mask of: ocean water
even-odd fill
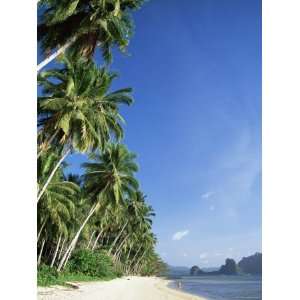
[[[181,290],[189,293],[205,297],[209,300],[262,300],[262,285],[261,276],[247,275],[227,276],[229,275],[220,275],[216,276],[204,276],[194,277],[188,276],[177,279],[170,283],[170,287],[177,289],[179,280],[181,283]]]

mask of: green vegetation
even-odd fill
[[[101,278],[112,278],[116,277],[119,273],[115,269],[113,265],[112,259],[103,251],[94,251],[87,249],[80,249],[75,252],[70,260],[68,265],[68,269],[70,273],[78,274],[82,274],[87,276]]]
[[[42,12],[39,16],[38,31],[38,40],[40,43],[42,52],[47,56],[52,50],[56,50],[51,57],[46,59],[39,65],[38,69],[42,68],[49,62],[67,49],[71,52],[77,55],[91,59],[97,48],[101,50],[104,59],[108,64],[112,59],[111,49],[114,45],[123,52],[125,51],[133,32],[133,24],[131,16],[131,12],[141,7],[144,1],[142,0],[67,0],[63,1],[53,0],[39,0],[39,6]]]
[[[90,276],[85,274],[79,273],[73,273],[66,271],[61,272],[57,272],[56,270],[45,265],[40,266],[38,269],[37,282],[38,286],[45,286],[62,285],[66,285],[67,282],[79,282],[100,281],[111,280],[116,278],[118,276],[113,276],[109,277],[109,276],[102,277]]]
[[[38,74],[38,83],[40,90],[37,106],[38,116],[38,139],[37,143],[38,173],[37,215],[38,285],[60,284],[72,280],[78,281],[108,279],[127,274],[151,275],[160,274],[166,266],[155,252],[156,237],[152,232],[152,220],[155,215],[152,207],[147,203],[145,194],[141,191],[136,175],[138,168],[135,154],[129,151],[122,141],[124,120],[120,113],[120,106],[124,104],[129,106],[133,103],[132,88],[124,88],[111,92],[111,86],[116,74],[108,70],[107,64],[111,61],[110,48],[116,44],[122,52],[127,46],[132,30],[131,11],[140,7],[143,1],[131,0],[68,0],[64,1],[48,0],[39,0],[39,15],[38,36],[44,54],[63,48],[57,57],[58,66],[44,71]],[[65,173],[66,158],[73,153],[85,153],[89,160],[82,165],[83,175]],[[103,66],[98,66],[93,60],[94,51],[99,45],[103,55]],[[67,43],[67,47],[61,46]]]
[[[45,264],[39,266],[38,271],[38,285],[42,286],[59,285],[63,285],[69,281],[84,281],[107,280],[113,279],[121,276],[123,273],[118,272],[113,264],[112,260],[105,251],[92,251],[88,249],[79,249],[73,254],[66,267],[64,271],[60,272],[53,268]]]

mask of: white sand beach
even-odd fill
[[[153,277],[135,277],[131,276],[104,282],[99,282],[79,283],[79,289],[75,289],[63,287],[38,287],[38,299],[41,300],[94,300],[206,300],[203,298],[187,294],[167,287],[169,281]]]

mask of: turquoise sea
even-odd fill
[[[170,287],[178,289],[178,284],[179,280],[181,284],[181,290],[191,294],[202,296],[209,300],[262,300],[262,283],[261,276],[247,275],[227,276],[229,275],[219,275],[217,276],[201,276],[197,277],[185,276],[177,279],[170,283]]]

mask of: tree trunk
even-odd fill
[[[127,262],[129,259],[132,247],[132,245],[130,245],[128,253],[126,259]]]
[[[91,243],[93,237],[96,231],[93,231],[87,246],[86,249],[89,249],[89,247]]]
[[[42,225],[39,231],[37,238],[37,242],[38,242],[41,235],[41,233],[46,223],[46,220],[45,220]]]
[[[60,234],[56,248],[56,250],[55,250],[53,258],[50,266],[53,267],[53,266],[55,262],[58,251],[60,245],[61,239],[62,234]]]
[[[137,255],[142,247],[142,244],[141,244],[138,250],[135,254],[132,260],[132,262],[131,262],[129,267],[131,267],[132,264],[134,264],[134,261]]]
[[[60,262],[57,270],[60,271],[66,264],[72,252],[75,247],[81,233],[83,229],[93,214],[97,208],[99,204],[99,202],[95,204],[94,204],[91,209],[88,215],[83,223],[72,240],[70,244]]]
[[[140,273],[145,264],[145,262],[142,262],[142,264],[141,262],[139,266],[137,266],[136,272],[139,276],[140,274]]]
[[[132,243],[129,248],[128,255],[127,253],[126,259],[126,263],[124,265],[124,271],[126,275],[128,275],[130,267],[129,258],[131,253],[132,247]]]
[[[111,254],[111,252],[117,241],[120,237],[128,223],[128,222],[127,220],[120,232],[117,236],[113,242],[112,246],[111,247],[108,252],[108,254]]]
[[[64,248],[64,243],[65,245],[66,238],[64,238],[59,252],[58,259],[60,259]]]
[[[118,256],[118,252],[119,252],[126,241],[129,236],[129,233],[123,240],[120,244],[116,251],[114,255],[114,257]]]
[[[138,265],[144,256],[147,250],[146,248],[145,250],[140,258],[138,259],[136,264],[134,268],[133,269],[135,272],[137,269]]]
[[[47,187],[51,181],[55,173],[63,161],[67,156],[70,152],[72,150],[68,149],[66,152],[61,158],[58,162],[53,170],[50,175],[43,187],[39,194],[38,193],[37,202],[38,202],[46,190]]]
[[[102,229],[97,236],[92,247],[92,250],[94,250],[101,235],[104,230]]]
[[[44,247],[45,243],[45,239],[44,238],[42,244],[38,259],[37,265],[39,266],[41,261],[42,254]]]
[[[37,72],[38,74],[43,67],[44,67],[58,56],[63,53],[64,53],[67,48],[72,44],[74,43],[77,37],[75,36],[69,41],[61,47],[48,57],[42,61],[42,62],[38,64],[37,68]]]
[[[64,269],[71,255],[71,254],[75,248],[76,244],[76,242],[69,252],[63,264],[62,270],[63,269]]]

